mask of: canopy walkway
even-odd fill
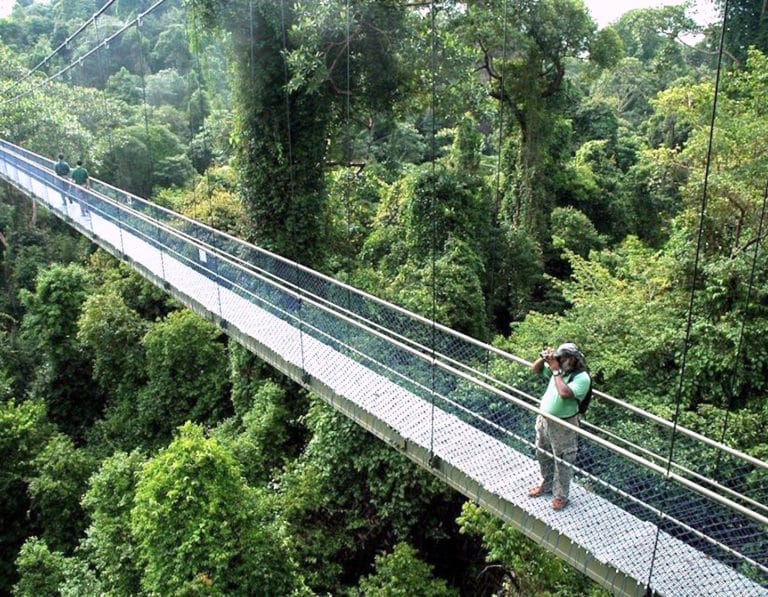
[[[337,409],[459,491],[512,524],[617,595],[768,595],[768,465],[597,391],[587,421],[580,430],[581,445],[571,503],[564,511],[552,511],[547,500],[529,499],[526,491],[539,481],[533,446],[540,383],[527,372],[528,362],[408,312],[299,265],[98,181],[87,190],[53,174],[52,161],[0,140],[0,177],[210,321],[269,363],[313,391]]]

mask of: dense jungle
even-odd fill
[[[633,10],[600,30],[581,0],[406,1],[150,0],[17,0],[10,17],[0,19],[0,137],[52,159],[82,160],[92,176],[308,266],[484,342],[532,361],[542,348],[573,340],[586,352],[596,388],[760,459],[768,459],[768,343],[768,262],[764,225],[768,172],[768,16],[763,0],[719,0],[720,21],[704,27],[687,16],[685,5]],[[18,595],[420,595],[605,595],[603,589],[349,421],[14,189],[0,182],[0,593]]]

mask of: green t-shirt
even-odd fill
[[[84,185],[88,178],[88,173],[86,169],[82,166],[78,166],[72,171],[71,176],[76,183],[80,185]]]
[[[555,386],[555,379],[547,367],[546,372],[550,376],[549,383],[545,392],[541,399],[540,410],[544,412],[560,418],[568,418],[578,414],[578,404],[586,395],[589,389],[590,383],[590,376],[586,371],[582,371],[574,375],[564,375],[564,379],[574,395],[574,398],[562,398],[559,394]]]

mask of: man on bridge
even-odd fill
[[[530,366],[535,375],[544,374],[549,376],[549,382],[540,403],[540,411],[579,427],[579,404],[589,393],[591,382],[584,356],[574,343],[563,343],[555,350],[548,348],[541,352],[539,358]],[[578,433],[539,413],[535,424],[537,454],[543,482],[529,491],[529,497],[537,497],[547,494],[553,494],[552,509],[557,510],[564,508],[568,501],[570,483],[573,475],[572,465],[575,460],[578,448]]]

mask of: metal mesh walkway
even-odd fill
[[[276,367],[322,396],[325,400],[472,499],[479,502],[617,594],[643,595],[648,587],[661,595],[768,595],[767,465],[679,427],[674,461],[668,473],[664,453],[672,425],[602,393],[589,412],[592,423],[581,430],[581,447],[570,507],[557,513],[545,501],[527,498],[527,489],[538,482],[538,466],[533,458],[533,427],[540,388],[530,378],[525,361],[473,340],[194,221],[95,181],[92,191],[76,187],[52,174],[50,161],[0,141],[0,177],[44,205],[92,240],[207,318]],[[715,456],[719,467],[715,477],[709,468]]]

